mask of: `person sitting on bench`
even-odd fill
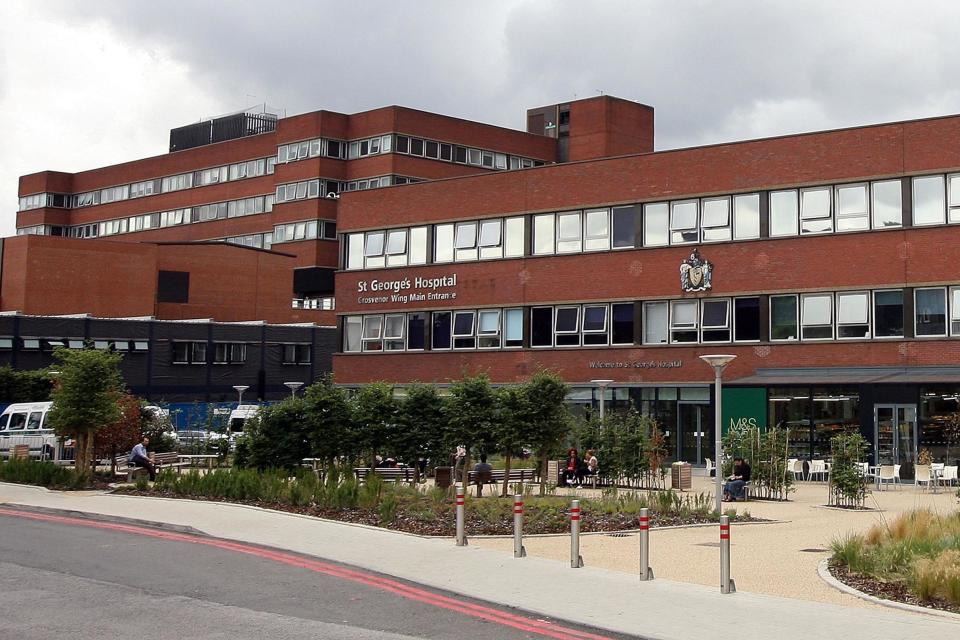
[[[745,494],[744,487],[750,481],[751,475],[751,467],[743,458],[737,457],[734,461],[734,466],[733,473],[725,484],[724,489],[724,501],[733,501],[745,499]]]
[[[487,462],[487,456],[485,453],[481,453],[479,462],[475,465],[474,469],[477,487],[477,496],[481,498],[482,494],[483,484],[491,480],[490,475],[493,469],[492,465]]]
[[[155,481],[156,473],[155,467],[149,458],[146,448],[150,441],[148,437],[144,436],[141,442],[134,446],[128,458],[129,462],[135,466],[147,469],[150,482]]]

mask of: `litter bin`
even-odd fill
[[[671,480],[673,489],[685,490],[692,488],[692,465],[685,462],[674,462],[671,467]]]
[[[435,470],[435,485],[439,488],[449,488],[452,483],[452,478],[453,468],[448,466],[449,467],[437,467]]]

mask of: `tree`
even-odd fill
[[[407,388],[406,396],[401,404],[399,418],[400,429],[396,435],[394,444],[397,456],[414,464],[421,458],[431,460],[435,465],[440,460],[445,458],[447,452],[444,444],[444,400],[433,385],[414,384]],[[416,465],[415,481],[419,481],[419,465]]]
[[[332,376],[325,375],[306,389],[304,396],[306,402],[307,420],[309,424],[311,448],[313,457],[324,459],[327,463],[332,463],[342,456],[352,460],[358,455],[357,445],[351,422],[351,408],[344,390],[334,385]]]
[[[245,444],[244,461],[247,465],[258,469],[275,468],[295,469],[311,452],[312,427],[307,415],[307,402],[301,397],[286,399],[274,405],[263,407],[256,418],[252,418],[245,424],[244,435]]]
[[[383,382],[376,382],[365,386],[353,397],[353,422],[357,441],[361,450],[365,455],[369,455],[370,465],[374,467],[376,455],[388,452],[395,455],[390,449],[394,444],[399,428],[399,403],[394,396],[394,389],[390,384]]]
[[[97,458],[110,458],[111,473],[115,472],[115,460],[120,453],[131,450],[144,434],[144,430],[146,417],[139,399],[131,394],[127,393],[119,397],[118,402],[121,413],[120,418],[114,422],[96,431],[94,438],[94,453]]]
[[[119,420],[121,416],[119,400],[123,392],[123,383],[119,368],[122,355],[111,351],[89,349],[75,350],[59,348],[53,352],[60,371],[52,395],[53,404],[47,418],[59,436],[72,437],[75,441],[75,470],[81,477],[88,475],[93,459],[93,448],[94,436],[98,430]]]
[[[484,449],[494,440],[492,435],[497,419],[497,399],[488,377],[484,374],[473,376],[467,376],[451,385],[451,394],[447,404],[447,441],[451,448],[463,444],[467,450],[462,473],[462,483],[467,487],[472,447],[479,445]]]
[[[49,400],[52,387],[48,369],[30,370],[17,370],[4,365],[0,369],[0,402],[7,403],[39,402]]]
[[[546,371],[540,371],[523,384],[523,391],[530,405],[529,422],[530,443],[536,452],[541,465],[541,495],[545,493],[548,460],[551,454],[556,453],[571,427],[570,414],[564,401],[570,389],[557,373]]]
[[[493,438],[505,461],[505,472],[501,495],[505,497],[508,491],[509,479],[513,456],[522,456],[524,444],[528,444],[531,434],[531,421],[532,407],[528,395],[522,386],[515,385],[501,388],[497,391],[498,403],[498,419],[494,427]]]

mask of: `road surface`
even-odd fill
[[[624,637],[469,599],[321,559],[208,537],[184,530],[0,505],[0,591],[3,604],[2,637],[19,640],[148,637],[154,640],[193,638],[218,639],[267,638],[271,640],[401,638],[473,639],[562,638],[589,640]],[[579,591],[574,575],[569,585],[558,585],[557,597]]]

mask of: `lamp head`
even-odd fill
[[[722,372],[725,367],[737,357],[736,355],[720,354],[714,355],[703,355],[699,358],[712,367],[717,373]]]

